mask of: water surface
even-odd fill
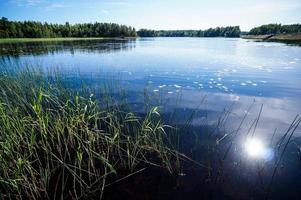
[[[152,96],[165,97],[168,106],[164,109],[174,108],[188,110],[192,110],[198,107],[204,96],[206,96],[206,105],[199,108],[212,114],[212,120],[228,105],[235,104],[231,110],[239,116],[243,115],[248,106],[255,100],[255,104],[249,115],[257,115],[261,104],[264,105],[260,123],[257,129],[259,135],[271,134],[275,128],[280,128],[279,132],[283,132],[297,114],[301,112],[301,104],[299,100],[301,96],[301,47],[279,43],[267,42],[256,42],[240,39],[212,38],[148,38],[133,40],[116,40],[49,42],[1,44],[0,49],[2,60],[20,63],[37,63],[41,66],[51,68],[59,66],[74,71],[78,71],[96,79],[104,76],[117,74],[125,83],[131,103],[138,105],[143,100],[137,97],[142,94],[146,87]],[[174,104],[174,100],[179,98],[181,95],[181,103]],[[198,118],[193,123],[199,124]]]
[[[103,79],[116,79],[126,91],[126,95],[130,103],[137,112],[143,112],[145,103],[150,98],[150,105],[159,105],[164,117],[172,113],[177,117],[173,123],[184,123],[191,114],[197,111],[192,123],[195,127],[210,126],[215,127],[220,124],[217,136],[210,142],[222,144],[232,134],[239,130],[233,151],[227,166],[228,178],[233,186],[230,190],[222,191],[233,193],[237,184],[242,184],[236,177],[241,177],[258,186],[258,166],[256,161],[261,160],[269,169],[273,168],[277,151],[273,152],[271,146],[276,145],[276,141],[283,136],[297,114],[301,113],[301,47],[271,42],[257,42],[240,39],[216,38],[142,38],[134,40],[106,40],[54,42],[0,44],[1,61],[7,65],[32,65],[48,69],[61,67],[61,73],[74,74],[81,73],[92,85],[96,85]],[[283,198],[290,194],[292,198],[301,197],[298,188],[301,184],[300,155],[300,141],[301,131],[299,127],[295,133],[288,151],[283,161],[287,167],[282,169],[282,176],[274,186],[278,192],[274,197]],[[252,134],[259,142],[252,142],[246,145],[249,152],[244,151],[246,134]],[[194,156],[198,161],[206,162],[203,152]],[[263,176],[265,185],[271,177],[272,170],[266,170],[270,172]],[[203,129],[192,129],[193,134],[200,135],[204,133]],[[244,198],[242,187],[238,187],[240,194],[236,198]],[[200,153],[206,143],[208,140],[200,142]],[[194,142],[187,140],[186,146],[191,147]],[[238,126],[246,116],[243,126]],[[149,97],[144,96],[146,90]],[[221,151],[225,151],[226,145]]]

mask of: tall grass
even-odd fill
[[[60,75],[27,68],[22,70],[16,70],[2,69],[0,73],[0,141],[0,198],[62,199],[71,198],[75,199],[88,198],[101,198],[107,186],[124,179],[149,167],[157,167],[170,173],[178,173],[180,169],[179,156],[171,139],[171,131],[166,131],[169,127],[162,122],[158,107],[150,108],[144,117],[138,116],[117,104],[114,104],[106,92],[107,89],[101,90],[98,99],[93,91],[84,88],[75,90],[68,88]]]
[[[262,187],[257,193],[265,193],[260,197],[268,199],[272,194],[274,184],[282,165],[286,152],[296,130],[301,122],[301,118],[297,116],[285,134],[277,142],[275,129],[269,145],[274,153],[273,162],[255,160],[250,167],[245,158],[245,153],[238,142],[245,143],[248,138],[254,137],[263,109],[263,104],[254,120],[249,119],[249,113],[253,108],[255,102],[247,107],[245,113],[232,130],[226,128],[232,114],[233,104],[223,110],[217,118],[215,126],[208,124],[207,114],[205,114],[204,124],[199,127],[192,127],[192,121],[198,113],[206,100],[206,96],[200,100],[200,105],[188,115],[182,124],[178,123],[177,118],[183,118],[182,113],[175,111],[171,113],[167,120],[172,126],[165,124],[159,108],[153,106],[151,97],[148,91],[144,91],[144,115],[136,114],[127,102],[125,92],[114,82],[106,81],[96,87],[84,83],[79,76],[74,81],[70,74],[65,76],[55,70],[49,71],[27,68],[11,68],[3,66],[0,71],[0,199],[102,199],[108,188],[115,185],[149,169],[159,169],[171,175],[185,176],[184,171],[197,171],[196,175],[199,183],[203,185],[198,188],[199,193],[203,191],[209,199],[224,197],[221,192],[225,186],[224,182],[232,186],[240,182],[239,190],[247,188],[254,182],[254,174],[258,174]],[[229,174],[236,174],[236,179],[229,178]],[[254,165],[258,168],[255,172],[251,169]],[[175,103],[182,99],[180,95]]]

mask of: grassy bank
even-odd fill
[[[245,35],[241,37],[244,39],[252,39],[266,41],[270,41],[289,42],[301,42],[301,33],[297,33],[293,34],[278,34],[260,35]]]
[[[171,128],[163,124],[158,107],[153,107],[143,116],[136,115],[127,108],[126,104],[121,105],[114,102],[103,89],[96,100],[93,88],[72,90],[63,83],[64,78],[54,73],[50,74],[29,69],[18,71],[1,69],[0,78],[0,199],[101,199],[107,188],[142,171],[152,169],[159,169],[161,174],[169,174],[168,176],[179,173],[180,167],[179,163],[180,157],[177,152],[175,143],[176,135],[171,135],[165,130]]]
[[[99,40],[114,39],[118,40],[129,39],[133,39],[134,37],[131,38],[129,37],[122,38],[120,37],[111,38],[107,37],[106,38],[102,37],[96,37],[78,38],[73,38],[69,37],[71,38],[0,38],[0,43],[11,43],[28,42],[43,42],[60,41],[73,41],[90,40]]]

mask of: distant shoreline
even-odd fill
[[[241,36],[241,38],[246,39],[252,39],[260,41],[264,41],[287,42],[296,42],[301,43],[301,33],[294,33],[290,34],[276,34],[258,35],[245,35]]]
[[[77,38],[69,37],[66,37],[62,38],[0,38],[0,44],[3,43],[10,43],[27,42],[40,42],[57,41],[72,41],[89,40],[110,40],[108,39],[121,40],[134,39],[137,37],[91,37]]]

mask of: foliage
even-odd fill
[[[67,21],[64,25],[60,24],[53,24],[45,23],[30,21],[18,22],[10,21],[6,18],[2,17],[0,20],[0,38],[44,38],[67,37],[136,37],[136,32],[134,28],[123,25],[119,25],[114,23],[89,23],[71,25]]]
[[[257,27],[256,27],[250,30],[249,33],[251,35],[259,35],[274,34],[278,34],[295,33],[301,33],[301,24],[282,25],[280,24],[266,24],[268,25],[264,25]]]
[[[172,30],[166,31],[162,30],[158,31],[152,30],[142,29],[137,32],[137,34],[141,37],[239,37],[241,32],[239,26],[230,26],[226,27],[222,27],[212,28],[205,30]]]

